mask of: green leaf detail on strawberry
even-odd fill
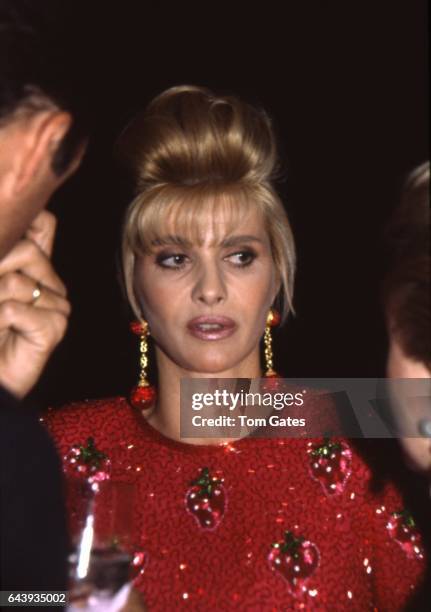
[[[201,468],[199,476],[190,483],[190,487],[187,492],[185,501],[187,510],[192,514],[200,527],[206,530],[212,530],[218,527],[223,517],[226,505],[226,493],[222,483],[224,479],[212,476],[208,467]]]
[[[84,479],[88,479],[89,482],[97,482],[108,479],[110,474],[110,461],[106,454],[96,448],[93,437],[89,437],[85,445],[81,445],[77,444],[73,446],[65,458],[67,469],[75,475],[78,475]]]
[[[284,535],[284,541],[273,543],[268,558],[268,562],[271,570],[280,574],[287,583],[290,593],[297,597],[303,596],[307,591],[306,584],[308,580],[315,572],[319,564],[320,557],[319,552],[315,544],[307,540],[302,536],[295,536],[292,531],[286,531]]]
[[[414,558],[423,559],[424,555],[424,550],[421,539],[421,536],[417,528],[413,517],[407,509],[403,509],[391,513],[390,517],[386,526],[390,535],[401,547],[409,558]]]
[[[341,444],[337,442],[332,442],[329,438],[325,438],[323,444],[313,449],[311,453],[313,457],[328,457],[332,452],[341,450]]]
[[[346,443],[342,441],[338,442],[334,442],[325,437],[324,442],[319,445],[311,443],[308,452],[310,456],[310,469],[312,478],[320,483],[325,493],[330,496],[342,493],[344,491],[346,483],[351,474],[351,470],[352,452]]]
[[[91,466],[92,468],[99,469],[102,460],[106,459],[107,455],[96,448],[92,437],[88,437],[86,446],[80,445],[78,448],[80,452],[80,459],[86,464]]]

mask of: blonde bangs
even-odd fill
[[[129,240],[129,246],[136,255],[148,254],[153,251],[154,245],[166,238],[178,236],[197,246],[202,246],[209,231],[208,223],[212,221],[212,232],[214,243],[218,243],[228,235],[230,235],[258,202],[252,189],[242,186],[223,187],[218,189],[211,185],[200,185],[191,187],[181,187],[165,186],[158,188],[156,193],[148,192],[138,197],[132,206],[126,229]]]

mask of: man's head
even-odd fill
[[[68,45],[67,23],[68,17],[64,4],[47,1],[43,3],[32,3],[27,0],[0,0],[0,259],[20,239],[40,210],[45,207],[51,195],[78,166],[83,153],[89,120],[84,93],[80,87],[78,67],[72,45]]]
[[[389,378],[427,378],[431,378],[431,349],[430,272],[431,268],[430,253],[430,208],[429,193],[430,167],[428,162],[416,169],[409,177],[404,190],[401,202],[396,209],[387,228],[386,235],[389,269],[383,284],[383,301],[387,324],[389,340],[389,351],[387,365],[387,374]],[[428,431],[431,412],[428,397],[409,397],[407,402],[402,401],[402,394],[394,393],[394,414],[401,430],[414,432],[416,436],[423,435],[423,430]],[[410,460],[412,466],[426,470],[431,469],[431,447],[429,439],[417,437],[402,437],[400,441]]]
[[[386,229],[386,241],[389,269],[383,282],[383,301],[390,343],[388,374],[392,377],[431,377],[431,361],[430,262],[430,212],[429,191],[430,169],[428,161],[417,168],[409,177],[406,183],[401,202],[396,209]]]

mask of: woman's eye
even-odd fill
[[[156,264],[164,268],[178,269],[185,265],[185,260],[187,259],[186,255],[180,254],[159,254],[156,258]]]
[[[235,265],[239,267],[245,267],[249,265],[253,262],[256,257],[256,253],[246,250],[248,251],[241,251],[228,256],[227,258]]]

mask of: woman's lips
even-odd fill
[[[236,323],[231,319],[226,317],[216,316],[211,317],[203,316],[195,318],[188,322],[187,327],[190,333],[197,338],[204,340],[217,340],[225,338],[233,334],[236,329]]]

